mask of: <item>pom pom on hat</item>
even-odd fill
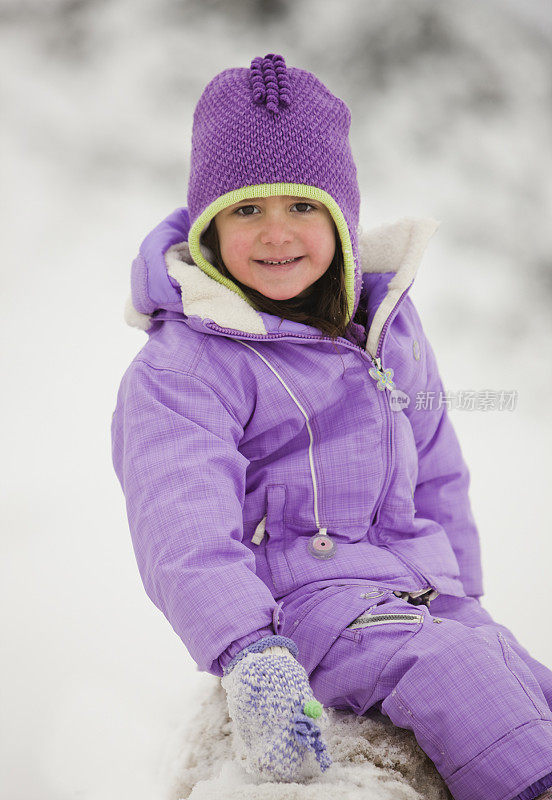
[[[250,81],[253,94],[253,100],[255,104],[265,104],[268,110],[274,114],[278,114],[280,105],[284,107],[289,106],[291,99],[291,84],[284,59],[282,55],[269,53],[264,58],[256,57],[251,61],[250,72]]]

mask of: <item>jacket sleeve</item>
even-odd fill
[[[256,576],[254,555],[242,541],[246,469],[249,463],[237,448],[244,430],[214,390],[194,376],[167,369],[156,368],[136,358],[123,375],[111,424],[113,464],[125,496],[128,520],[136,559],[145,590],[182,640],[199,669],[222,677],[224,667],[238,651],[256,640],[277,633],[274,623],[279,607],[267,586]]]
[[[418,452],[418,476],[414,494],[414,502],[417,516],[435,520],[444,528],[459,564],[460,577],[467,595],[478,599],[484,594],[479,533],[474,520],[468,494],[470,479],[469,471],[462,454],[459,442],[448,413],[445,392],[433,350],[422,330],[418,319],[417,327],[420,337],[420,352],[424,355],[423,380],[419,387],[421,393],[411,398],[409,414]]]

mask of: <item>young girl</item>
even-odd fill
[[[132,266],[132,292],[125,319],[150,336],[123,376],[112,421],[113,461],[125,495],[134,549],[146,591],[177,632],[200,669],[221,677],[238,740],[246,755],[247,770],[264,780],[293,781],[322,773],[331,763],[324,741],[325,705],[363,714],[374,705],[397,726],[412,730],[457,800],[534,800],[552,785],[552,672],[530,656],[507,628],[495,622],[478,601],[483,593],[479,541],[468,498],[469,474],[447,411],[435,358],[408,293],[436,221],[409,217],[360,235],[358,179],[349,144],[350,110],[310,72],[287,67],[281,55],[269,54],[245,68],[225,69],[207,85],[195,109],[187,208],[178,208],[146,237]]]

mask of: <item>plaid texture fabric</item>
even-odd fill
[[[113,461],[125,493],[129,523],[138,563],[147,592],[169,620],[201,668],[222,675],[217,660],[234,642],[274,632],[272,618],[279,600],[319,580],[371,579],[398,590],[415,591],[431,586],[440,593],[465,594],[455,547],[463,558],[469,589],[481,593],[476,530],[471,518],[464,477],[467,473],[453,429],[444,412],[383,413],[381,393],[367,374],[368,361],[359,348],[337,348],[315,338],[306,346],[293,341],[254,341],[251,349],[228,337],[202,335],[180,320],[158,325],[123,377],[112,422]],[[406,297],[385,357],[395,365],[396,382],[412,396],[434,382],[431,361],[413,362],[410,339],[425,341],[413,304]],[[316,532],[309,435],[298,403],[307,410],[314,443],[312,448],[319,518],[337,545],[333,559],[313,558],[306,543]],[[436,484],[433,503],[427,498],[423,517],[416,508],[411,487],[417,485],[419,440],[426,481]],[[259,546],[251,543],[255,530],[264,517],[267,532]],[[445,528],[452,502],[456,512],[452,543]],[[364,609],[359,607],[335,622],[345,626]],[[294,388],[295,403],[277,375]],[[432,465],[431,449],[441,454]],[[389,450],[390,427],[393,453]]]
[[[377,703],[397,726],[410,728],[446,780],[456,800],[510,800],[549,774],[552,768],[551,672],[525,652],[507,629],[494,623],[477,599],[483,592],[478,534],[468,500],[469,474],[445,404],[418,408],[416,395],[442,389],[435,357],[406,289],[398,298],[383,328],[380,351],[384,368],[392,368],[394,384],[413,400],[408,407],[395,413],[370,372],[373,363],[361,346],[341,338],[336,345],[311,327],[262,313],[266,335],[212,326],[208,314],[184,315],[177,307],[178,292],[167,276],[163,256],[167,248],[186,237],[187,215],[176,212],[150,234],[133,266],[133,294],[152,317],[147,340],[122,377],[112,421],[113,463],[125,495],[132,542],[145,590],[181,639],[199,668],[221,677],[225,666],[245,647],[269,635],[292,638],[316,696],[323,704],[347,707],[359,713]],[[388,291],[394,272],[362,274],[369,327]],[[415,606],[394,595],[394,591],[419,592],[428,588],[440,593],[429,606]],[[347,628],[375,606],[381,617],[371,624]],[[388,614],[404,616],[389,622]]]
[[[551,783],[545,777],[552,771],[552,672],[534,660],[506,627],[496,622],[474,598],[441,595],[429,605],[415,607],[387,592],[370,607],[373,615],[397,616],[395,622],[341,631],[309,676],[315,697],[326,706],[351,709],[359,716],[375,705],[396,725],[413,731],[420,746],[433,761],[456,800],[508,800],[519,795],[521,800],[535,798]],[[326,617],[332,613],[332,607],[355,603],[360,590],[344,587],[338,597],[322,595],[296,628],[308,631],[313,640],[324,635]],[[415,625],[400,618],[413,612],[422,618]],[[288,634],[295,626],[290,621]],[[296,635],[301,649],[301,636]]]
[[[533,784],[514,798],[514,800],[552,800],[552,789],[543,792],[543,789],[552,786],[552,772],[546,776]]]

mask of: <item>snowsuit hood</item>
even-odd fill
[[[131,291],[125,307],[125,321],[132,326],[148,332],[160,310],[182,313],[189,319],[189,324],[209,319],[222,327],[253,334],[266,334],[274,330],[297,330],[297,323],[254,309],[234,282],[224,277],[213,266],[208,275],[204,261],[213,263],[213,253],[204,244],[199,245],[203,258],[198,265],[191,256],[187,238],[190,226],[187,208],[178,208],[158,225],[143,241],[131,270]],[[354,318],[359,302],[363,274],[373,275],[364,282],[372,288],[371,307],[372,317],[367,345],[368,352],[375,356],[380,333],[387,316],[400,296],[412,283],[429,240],[439,226],[439,222],[430,218],[405,217],[393,223],[379,226],[365,232],[359,231],[359,258],[354,261],[354,274],[348,276],[349,283],[359,287],[355,293],[352,314]],[[318,330],[301,324],[300,329]],[[380,291],[372,291],[380,284]]]

